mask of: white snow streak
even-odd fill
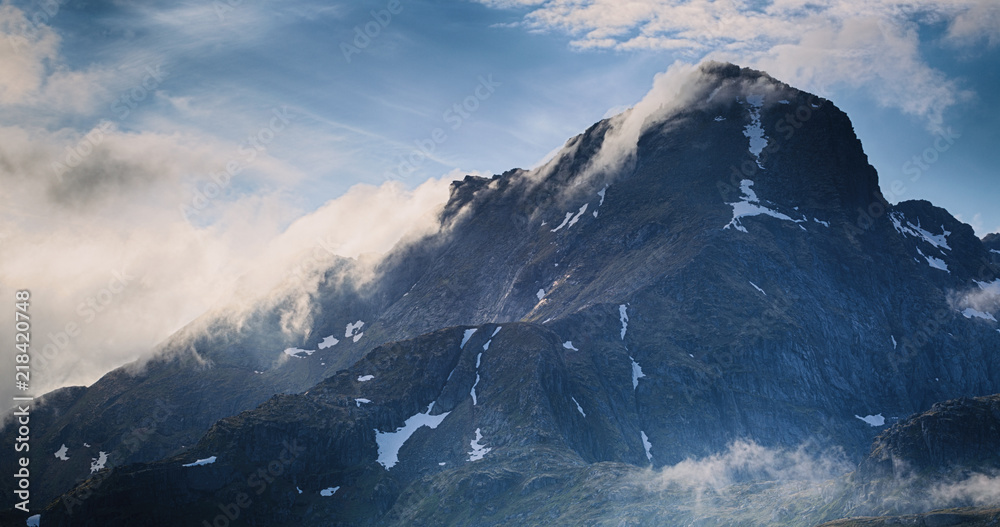
[[[948,272],[950,274],[947,264],[942,260],[938,258],[931,256],[924,255],[922,251],[917,247],[918,254],[926,259],[927,262],[930,267]]]
[[[749,139],[749,152],[754,156],[759,168],[763,169],[759,156],[766,147],[768,143],[761,122],[761,118],[760,111],[763,104],[763,96],[747,96],[747,102],[751,107],[749,111],[751,122],[745,126],[743,134]]]
[[[576,223],[577,223],[580,217],[587,209],[589,204],[585,203],[579,210],[576,215],[572,218],[567,226],[567,229],[571,227]]]
[[[625,304],[619,306],[620,321],[622,326],[621,329],[621,339],[624,340],[627,329],[629,319],[627,313],[627,308]]]
[[[606,192],[608,188],[608,184],[601,190],[597,194],[600,198],[597,208],[593,212],[593,217],[598,218],[598,209],[603,205],[605,198]]]
[[[461,344],[459,349],[464,349],[464,347],[468,341],[473,335],[477,331],[477,327],[472,329],[465,330]]]
[[[202,459],[197,460],[191,463],[182,465],[184,467],[202,466],[214,463],[218,458],[215,456],[210,456],[210,457]]]
[[[645,375],[642,371],[641,367],[630,355],[629,357],[631,361],[632,371],[632,380],[633,388],[636,389],[638,384],[638,379],[645,377]]]
[[[573,212],[568,212],[565,217],[563,221],[554,229],[551,229],[550,233],[551,232],[556,232],[564,227],[570,220],[573,216]]]
[[[951,250],[946,237],[952,233],[946,230],[944,226],[941,226],[942,234],[933,234],[921,227],[919,217],[915,226],[912,222],[907,221],[905,225],[903,224],[904,216],[898,212],[893,212],[890,216],[895,229],[900,233],[923,239],[935,247],[939,249]]]

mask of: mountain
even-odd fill
[[[38,409],[53,415],[35,431],[47,483],[40,497],[56,499],[42,514],[42,525],[195,524],[299,525],[702,524],[812,524],[879,507],[855,494],[844,472],[866,460],[877,434],[940,401],[1000,393],[1000,334],[991,297],[1000,286],[1000,239],[978,239],[971,228],[925,200],[888,204],[847,116],[828,101],[795,89],[760,72],[709,62],[687,77],[681,96],[643,105],[596,124],[572,140],[544,167],[454,182],[436,234],[405,242],[375,263],[333,258],[301,287],[286,287],[238,318],[223,310],[208,315],[167,342],[151,363],[110,373],[92,386],[51,395]],[[90,473],[72,460],[101,457],[80,447],[84,441],[116,455]],[[715,493],[708,511],[700,508],[706,488]],[[66,443],[70,462],[53,456]]]

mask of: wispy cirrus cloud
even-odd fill
[[[931,67],[921,52],[921,30],[935,25],[947,28],[938,42],[958,46],[983,43],[996,44],[1000,5],[986,0],[914,0],[810,2],[798,0],[776,0],[765,2],[730,0],[632,0],[624,3],[613,0],[480,0],[489,7],[527,10],[520,24],[528,29],[567,33],[572,39],[569,45],[580,50],[671,50],[680,58],[695,61],[705,58],[731,61],[762,69],[795,85],[820,93],[840,87],[867,89],[878,103],[924,119],[932,129],[940,125],[945,110],[968,95],[957,82]]]

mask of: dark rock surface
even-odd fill
[[[454,182],[441,233],[399,247],[376,265],[375,278],[360,286],[342,278],[357,262],[336,261],[310,295],[263,305],[237,330],[210,316],[166,344],[171,355],[139,376],[113,371],[63,411],[66,425],[45,430],[44,446],[54,452],[63,437],[87,440],[81,431],[109,425],[115,433],[153,410],[156,397],[177,396],[180,420],[163,422],[172,433],[59,498],[43,515],[44,525],[174,525],[214,519],[245,493],[252,502],[237,519],[249,525],[399,525],[610,522],[613,514],[656,525],[668,513],[635,478],[655,468],[717,453],[739,439],[781,449],[808,443],[844,450],[852,461],[862,461],[881,429],[944,400],[1000,392],[1000,335],[996,321],[963,315],[962,296],[1000,277],[990,244],[945,211],[923,201],[887,204],[848,117],[830,102],[791,88],[761,73],[728,65],[708,64],[693,89],[692,103],[647,123],[630,153],[601,169],[602,149],[615,147],[625,115],[602,121],[575,138],[543,169]],[[378,433],[394,431],[435,403],[427,417],[446,415],[435,428],[419,427],[399,450],[399,462],[390,469],[379,463]],[[283,316],[303,299],[314,323],[300,335],[281,331]],[[276,363],[284,346],[311,349],[328,334],[342,340],[335,348]],[[748,150],[748,133],[758,118],[769,145],[759,156]],[[344,338],[346,323],[365,321],[363,339]],[[489,450],[481,460],[469,460],[479,430]],[[808,518],[834,518],[832,505],[818,505]],[[67,488],[86,473],[52,479]],[[285,464],[287,445],[306,449]],[[465,329],[478,328],[463,349],[460,345]],[[211,465],[181,466],[216,455]],[[259,489],[262,468],[272,481]],[[483,350],[497,326],[504,327]]]

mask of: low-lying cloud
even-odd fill
[[[934,485],[930,490],[930,498],[935,508],[968,506],[989,507],[996,507],[1000,502],[1000,477],[995,477],[980,473],[976,473],[960,481],[944,482]]]
[[[954,292],[949,296],[949,301],[953,308],[967,313],[967,316],[986,317],[1000,315],[1000,278],[990,282],[975,282],[977,286],[963,292]]]

